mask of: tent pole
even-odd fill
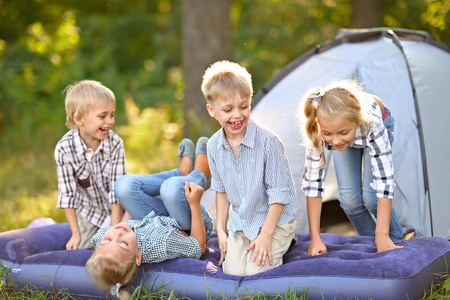
[[[396,33],[392,29],[388,29],[385,33],[385,36],[392,39],[393,43],[398,47],[404,58],[407,68],[411,86],[413,94],[415,109],[416,110],[417,124],[416,125],[418,129],[421,149],[422,160],[422,164],[424,176],[425,194],[426,192],[427,196],[430,214],[430,224],[431,236],[434,236],[432,210],[430,193],[429,188],[428,172],[426,158],[426,153],[425,149],[423,133],[417,96],[416,90],[409,63],[407,59],[406,55]]]

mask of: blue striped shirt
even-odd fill
[[[297,218],[297,199],[292,176],[283,144],[279,137],[269,130],[250,120],[247,126],[245,136],[237,148],[238,153],[236,159],[234,156],[222,129],[215,133],[208,142],[207,151],[212,176],[211,183],[211,189],[217,192],[226,193],[231,206],[229,214],[228,228],[234,233],[241,229],[249,240],[254,240],[258,235],[265,221],[270,205],[275,203],[285,205],[277,225],[289,223]]]

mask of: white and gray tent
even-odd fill
[[[299,233],[308,233],[305,197],[300,188],[303,173],[305,153],[296,124],[295,114],[300,97],[311,87],[324,86],[333,79],[357,78],[364,83],[365,90],[380,97],[391,109],[396,120],[393,150],[396,187],[393,203],[402,225],[414,228],[418,236],[436,236],[450,239],[450,160],[448,156],[450,148],[450,51],[447,45],[436,41],[429,33],[404,29],[384,28],[372,29],[341,29],[332,40],[322,44],[302,55],[285,67],[258,92],[253,99],[252,118],[277,133],[284,142],[297,190],[299,206]],[[324,201],[338,197],[334,180],[334,168],[328,167],[326,178],[326,192]]]

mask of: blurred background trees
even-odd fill
[[[377,27],[397,27],[429,31],[439,41],[450,44],[449,14],[450,0],[233,0],[210,1],[206,0],[93,0],[89,1],[67,0],[0,0],[0,190],[3,207],[0,217],[19,214],[30,201],[40,206],[32,209],[45,216],[52,216],[56,200],[56,179],[53,151],[55,145],[65,132],[64,89],[69,83],[83,79],[98,80],[113,90],[117,99],[117,116],[115,130],[124,138],[126,149],[127,173],[150,173],[176,166],[175,154],[178,141],[185,135],[195,139],[200,136],[209,136],[218,129],[217,124],[208,116],[200,89],[201,77],[207,66],[219,59],[231,59],[247,67],[252,76],[255,92],[288,63],[309,49],[332,38],[340,28]],[[24,219],[33,218],[24,213]]]

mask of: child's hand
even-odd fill
[[[192,182],[186,182],[185,185],[185,193],[187,201],[189,205],[194,204],[199,204],[204,191],[204,189],[200,186]]]
[[[80,243],[81,239],[80,236],[76,236],[72,235],[70,239],[67,243],[66,246],[66,250],[74,250],[78,249],[78,247]]]
[[[403,246],[398,246],[394,244],[389,236],[387,235],[379,236],[381,235],[376,235],[375,239],[375,243],[377,248],[377,253],[378,253],[390,250],[395,249],[403,248]]]
[[[327,249],[325,245],[321,239],[315,240],[312,239],[309,246],[308,251],[308,256],[315,256],[327,253]]]
[[[256,239],[252,241],[250,245],[246,250],[249,251],[255,248],[252,258],[252,261],[257,263],[258,266],[264,266],[267,258],[269,259],[269,265],[273,265],[272,248],[272,236],[269,236],[262,234],[262,231],[257,237]]]
[[[219,247],[221,256],[219,261],[218,264],[220,267],[225,259],[225,258],[227,250],[227,239],[228,237],[226,232],[224,231],[218,231],[217,234]]]

